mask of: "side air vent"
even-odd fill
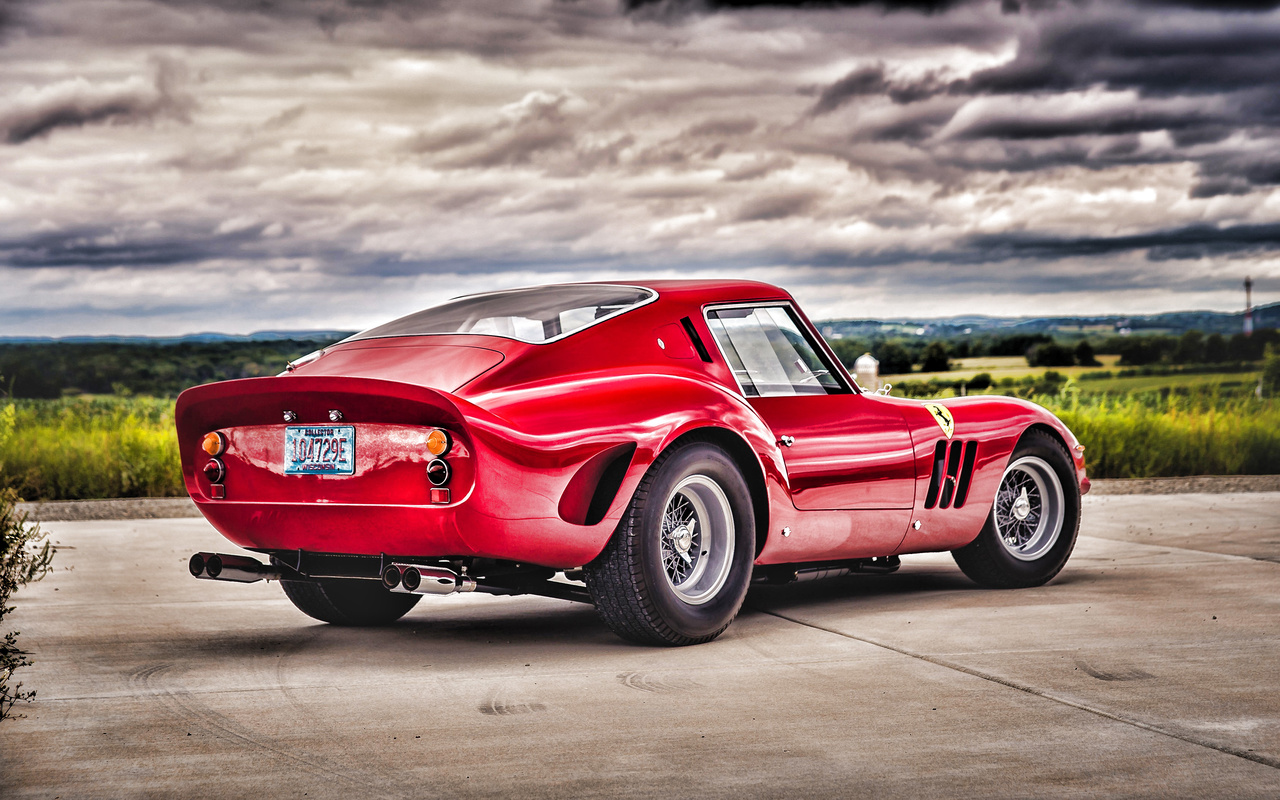
[[[710,364],[712,360],[710,354],[694,326],[690,317],[687,316],[681,319],[681,323],[697,353],[702,361]]]
[[[940,439],[935,446],[931,475],[924,506],[927,510],[937,507],[945,509],[950,507],[959,508],[963,506],[967,498],[976,457],[977,442],[971,442],[952,441],[948,447],[948,442]]]

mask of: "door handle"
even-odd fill
[[[786,435],[780,436],[780,444],[781,444],[787,447],[791,447],[795,441],[794,437]]]

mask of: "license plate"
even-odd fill
[[[285,457],[284,474],[340,475],[354,475],[355,439],[354,426],[287,426],[285,430]]]

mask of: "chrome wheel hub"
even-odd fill
[[[693,544],[693,534],[689,527],[683,525],[673,531],[670,538],[673,546],[678,554],[689,560],[688,554]],[[691,524],[696,525],[696,520]]]
[[[685,478],[673,489],[665,504],[659,543],[663,570],[668,583],[680,600],[692,605],[699,605],[714,598],[727,579],[734,551],[734,520],[727,497],[717,483],[709,477],[695,474]]]
[[[1011,510],[1015,518],[1020,521],[1025,521],[1032,511],[1031,501],[1028,496],[1027,489],[1024,487],[1019,495],[1012,505]]]
[[[1006,469],[997,493],[994,505],[994,519],[1000,541],[1008,553],[1019,560],[1032,561],[1044,556],[1058,541],[1065,521],[1065,497],[1061,482],[1053,468],[1041,458],[1030,456],[1019,459]]]

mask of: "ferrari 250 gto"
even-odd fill
[[[395,622],[427,593],[537,594],[592,603],[611,630],[634,642],[679,646],[710,641],[732,622],[752,581],[780,583],[820,574],[894,571],[902,554],[950,550],[963,573],[985,587],[1010,588],[1043,585],[1063,568],[1077,536],[1085,477],[1083,447],[1059,420],[1038,405],[1014,398],[979,396],[922,403],[858,387],[786,290],[755,282],[702,280],[552,285],[466,296],[373,328],[294,361],[281,376],[236,380],[189,388],[177,400],[176,418],[185,484],[204,516],[231,542],[262,555],[196,553],[188,566],[197,578],[235,581],[278,580],[292,603],[313,618],[344,626]]]

